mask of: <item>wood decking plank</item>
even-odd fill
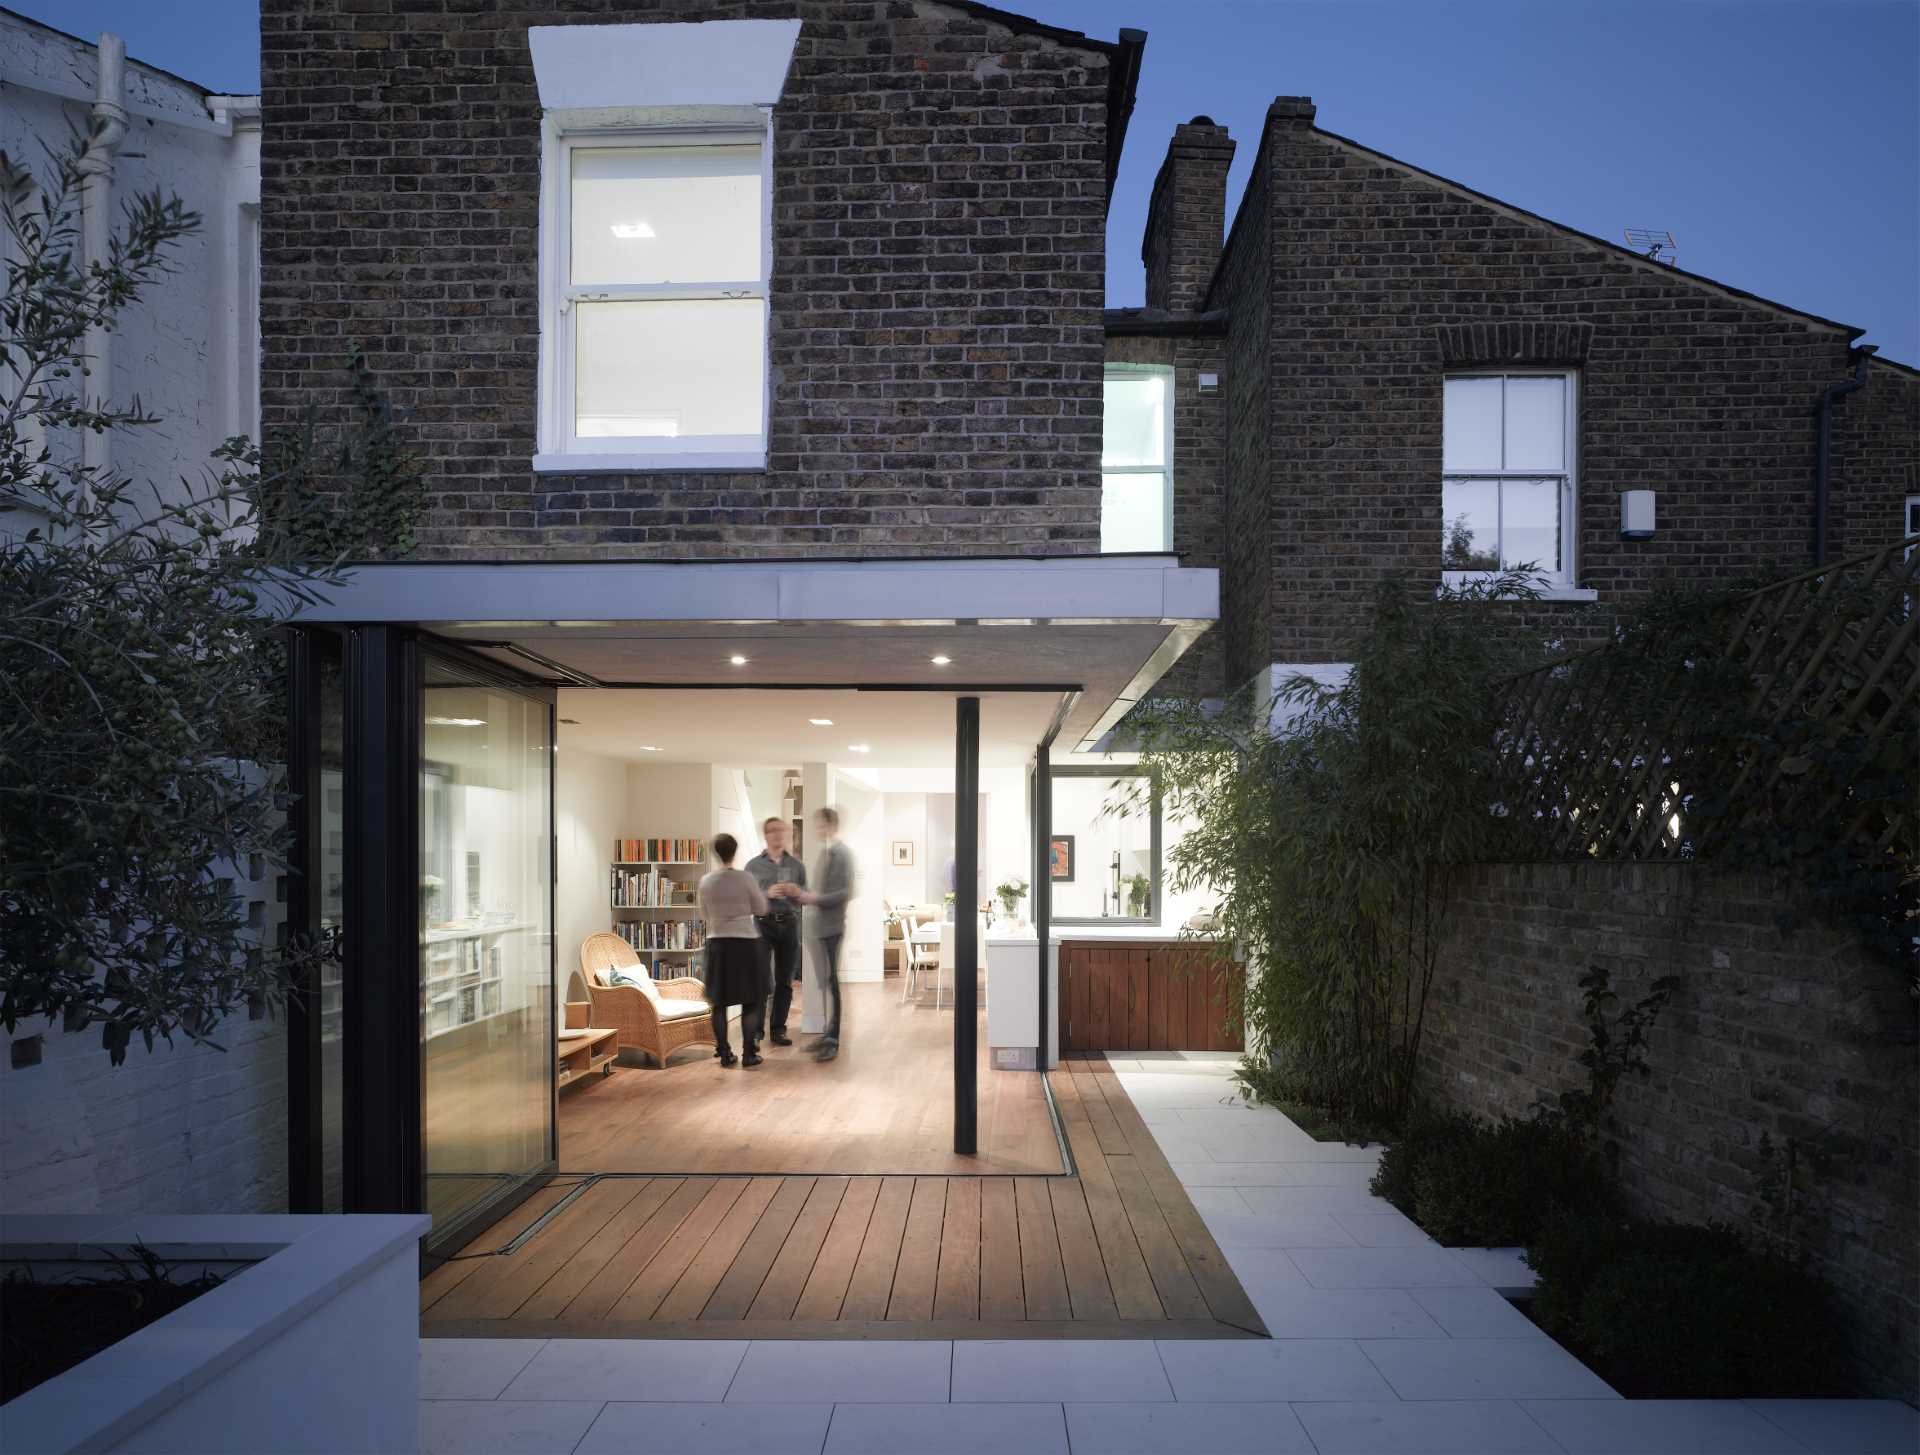
[[[621,1297],[692,1212],[718,1184],[712,1177],[686,1178],[623,1246],[617,1249],[596,1278],[588,1282],[557,1316],[564,1317],[608,1317]]]
[[[1014,1181],[1006,1178],[986,1178],[981,1181],[981,1213],[979,1317],[983,1320],[1023,1319],[1026,1315]]]
[[[860,1178],[848,1184],[792,1315],[797,1320],[837,1320],[881,1187],[880,1179]]]
[[[946,1179],[920,1178],[915,1181],[885,1316],[891,1320],[928,1321],[932,1317],[941,1248],[946,1198]]]
[[[786,1240],[814,1191],[815,1178],[779,1178],[781,1184],[737,1256],[724,1274],[700,1315],[704,1319],[742,1320],[747,1317]]]
[[[1020,1262],[1028,1319],[1069,1318],[1073,1317],[1050,1200],[1044,1182],[1037,1179],[1019,1179],[1015,1187],[1020,1243]]]
[[[884,1179],[843,1299],[840,1317],[848,1319],[884,1319],[899,1258],[914,1186],[914,1178],[891,1177]]]
[[[518,1206],[460,1248],[454,1256],[433,1269],[420,1281],[420,1307],[423,1314],[454,1289],[477,1273],[488,1259],[468,1255],[503,1246],[559,1202],[572,1188],[572,1181],[537,1190]]]
[[[980,1313],[981,1251],[981,1180],[977,1178],[951,1178],[946,1181],[945,1207],[933,1312],[935,1320],[978,1320]]]
[[[1077,1319],[1097,1319],[1111,1321],[1117,1317],[1116,1305],[1082,1188],[1076,1179],[1047,1179],[1044,1184],[1050,1199],[1072,1316]]]
[[[617,1319],[649,1320],[749,1184],[739,1179],[721,1179],[712,1184],[698,1203],[665,1241],[611,1308],[611,1316]]]
[[[651,1178],[599,1233],[536,1291],[520,1308],[515,1317],[524,1320],[545,1320],[561,1316],[579,1293],[597,1279],[605,1267],[633,1242],[665,1203],[685,1184],[683,1178]]]
[[[754,1231],[785,1179],[778,1177],[758,1177],[749,1182],[713,1230],[651,1315],[655,1320],[676,1321],[698,1318]]]
[[[590,1185],[517,1253],[486,1260],[479,1274],[460,1285],[444,1300],[438,1316],[449,1318],[505,1318],[513,1315],[644,1188],[642,1184],[626,1179],[609,1179]]]
[[[1122,1203],[1106,1160],[1086,1116],[1075,1078],[1061,1075],[1055,1084],[1055,1097],[1076,1163],[1118,1315],[1124,1319],[1163,1319],[1167,1316],[1139,1246],[1135,1231]]]
[[[748,1320],[791,1319],[849,1183],[847,1178],[817,1178],[799,1217],[783,1239],[776,1258],[746,1315]]]

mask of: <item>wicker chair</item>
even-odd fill
[[[646,989],[630,984],[608,984],[607,975],[614,969],[639,967],[642,962],[634,950],[616,933],[596,933],[587,937],[579,951],[581,971],[592,1007],[591,1025],[618,1030],[618,1045],[643,1051],[664,1068],[671,1053],[690,1044],[715,1045],[703,983],[697,978],[679,977],[654,981]]]

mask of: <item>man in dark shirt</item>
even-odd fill
[[[795,985],[802,974],[799,899],[769,895],[769,913],[758,920],[761,935],[768,945],[774,980],[770,1024],[770,1042],[776,1046],[792,1045],[786,1029]],[[807,879],[804,862],[787,852],[788,826],[780,817],[768,817],[763,824],[765,851],[748,862],[745,868],[765,893],[776,884],[789,884],[804,889]]]

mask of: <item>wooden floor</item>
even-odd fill
[[[1072,1176],[605,1176],[546,1189],[421,1282],[422,1332],[425,1336],[870,1338],[1055,1337],[1263,1337],[1266,1330],[1136,1110],[1103,1060],[1071,1060],[1050,1078],[1078,1169]],[[564,1208],[513,1253],[490,1257],[562,1201]]]
[[[562,1170],[577,1173],[1016,1174],[1061,1173],[1065,1168],[1039,1076],[988,1067],[984,1012],[979,1013],[977,1156],[963,1157],[953,1153],[953,1006],[935,1010],[931,997],[903,1005],[898,980],[845,986],[841,1053],[832,1063],[815,1063],[796,1028],[793,1048],[763,1047],[765,1062],[752,1070],[723,1069],[705,1045],[679,1051],[666,1068],[628,1067],[565,1089],[559,1097],[559,1159]]]

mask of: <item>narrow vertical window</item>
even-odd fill
[[[1529,569],[1550,584],[1571,585],[1575,572],[1574,377],[1568,373],[1449,376],[1444,386],[1442,513],[1442,567],[1450,573]]]
[[[1173,549],[1172,490],[1172,369],[1146,366],[1108,366],[1104,382],[1102,472],[1101,549],[1103,553],[1149,552],[1166,553]]]

